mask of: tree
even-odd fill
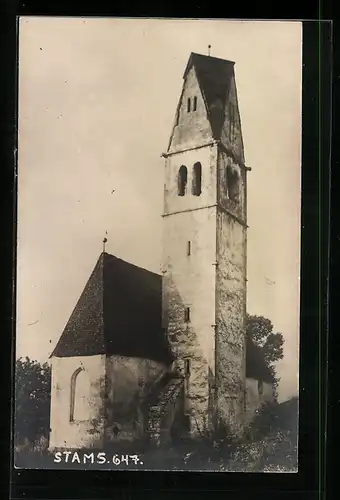
[[[279,380],[276,373],[275,366],[274,366],[276,362],[283,358],[283,347],[284,341],[282,333],[275,333],[273,330],[273,325],[270,320],[262,316],[248,314],[246,320],[246,332],[248,339],[254,342],[259,347],[260,347],[266,364],[272,374],[274,381],[274,387],[276,391]]]
[[[51,371],[50,366],[46,363],[42,364],[27,357],[25,359],[20,358],[16,361],[15,382],[15,438],[17,443],[21,442],[27,438],[31,443],[43,436],[47,437],[49,433],[50,409],[51,375]]]
[[[282,334],[273,332],[273,326],[270,320],[262,316],[252,315],[247,314],[247,336],[253,340],[263,351],[264,358],[268,366],[271,366],[279,360],[283,358],[283,346],[284,340]]]

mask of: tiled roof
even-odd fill
[[[114,354],[131,357],[138,357],[150,359],[168,364],[171,360],[169,347],[162,332],[161,311],[161,276],[131,264],[106,253],[102,253],[64,330],[51,356],[63,357],[84,356],[99,354]]]

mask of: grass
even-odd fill
[[[175,447],[169,445],[152,449],[139,442],[139,450],[136,443],[120,444],[119,448],[113,448],[106,450],[109,464],[68,462],[62,461],[56,464],[54,455],[46,449],[47,441],[41,441],[35,446],[28,443],[23,447],[16,449],[14,455],[16,468],[43,469],[95,469],[122,470],[126,469],[149,470],[188,470],[234,472],[297,472],[298,463],[297,436],[297,399],[291,401],[282,405],[275,404],[264,407],[262,411],[254,421],[250,430],[248,439],[236,444],[225,441],[213,442],[207,439],[183,442]],[[134,455],[139,453],[142,463],[135,465],[132,461],[127,465],[123,462],[119,464],[112,464],[113,455]],[[101,452],[103,450],[78,450],[81,457],[85,454]]]
[[[143,463],[136,465],[130,460],[129,466],[124,463],[113,465],[112,461],[107,464],[89,463],[85,464],[76,462],[72,463],[63,461],[58,463],[54,462],[54,454],[46,450],[27,450],[15,453],[15,464],[17,468],[42,469],[93,469],[122,470],[126,469],[149,470],[191,470],[231,472],[297,472],[297,447],[296,438],[290,432],[286,431],[270,435],[256,441],[240,443],[236,445],[222,443],[214,448],[212,443],[185,443],[181,446],[175,447],[162,447],[155,449],[148,449],[139,454]],[[107,451],[107,457],[126,455],[135,455],[137,451],[129,451],[125,448]],[[82,450],[78,452],[81,460],[84,453],[88,454],[92,452],[96,453],[96,450]]]

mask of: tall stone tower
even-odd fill
[[[247,168],[245,162],[233,62],[192,52],[183,76],[184,81],[173,128],[165,158],[164,210],[163,217],[163,326],[168,336],[177,367],[185,376],[186,408],[187,420],[191,435],[201,435],[221,427],[236,436],[242,432],[245,404],[245,381],[246,248],[247,224],[246,201]]]

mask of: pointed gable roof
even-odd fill
[[[229,93],[231,80],[234,76],[234,62],[218,58],[195,53],[191,53],[183,76],[184,80],[191,68],[194,67],[199,84],[205,101],[214,139],[219,140],[224,120],[224,111]]]
[[[103,354],[145,358],[169,364],[171,360],[170,350],[162,331],[161,311],[162,289],[162,277],[156,274],[131,264],[106,253],[102,253],[58,342],[51,356],[62,357],[85,356]]]

